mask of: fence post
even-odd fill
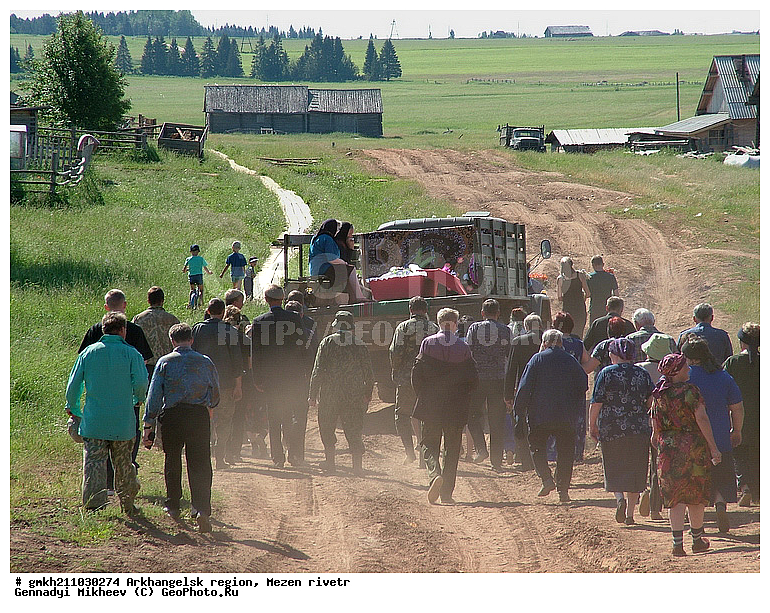
[[[51,164],[51,175],[50,194],[53,195],[55,194],[56,184],[56,179],[58,167],[58,156],[59,158],[58,150],[56,150],[52,153]]]
[[[71,126],[71,137],[69,151],[69,160],[68,166],[71,166],[75,158],[75,152],[77,148],[77,137],[75,124],[73,123]]]
[[[141,133],[141,149],[146,151],[147,147],[147,133],[143,131]]]

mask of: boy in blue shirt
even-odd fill
[[[199,245],[193,244],[190,248],[191,255],[186,259],[182,272],[188,272],[188,279],[190,284],[191,290],[195,290],[198,286],[200,289],[200,301],[202,304],[203,298],[203,274],[204,270],[208,274],[214,274],[207,267],[207,263],[205,259],[199,255],[200,251]]]
[[[241,290],[242,282],[245,276],[245,270],[247,265],[247,261],[244,255],[240,253],[241,243],[237,240],[232,243],[232,253],[227,257],[225,266],[220,276],[221,279],[229,267],[231,267],[231,280],[233,285],[233,289]]]

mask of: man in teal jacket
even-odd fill
[[[148,386],[148,376],[142,355],[125,341],[127,321],[123,313],[113,311],[106,314],[102,320],[103,337],[79,354],[70,374],[66,392],[66,409],[69,414],[81,418],[79,432],[84,441],[83,488],[83,504],[88,509],[97,509],[107,505],[107,456],[111,457],[115,472],[115,487],[123,512],[135,513],[134,499],[139,489],[139,484],[131,458],[136,432],[134,405],[145,400]],[[80,400],[85,385],[85,402],[81,411]]]

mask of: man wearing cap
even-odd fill
[[[209,319],[195,324],[192,328],[193,342],[191,346],[193,350],[210,358],[217,370],[220,387],[220,401],[214,413],[216,440],[214,447],[217,469],[224,469],[230,467],[225,458],[228,444],[232,431],[232,422],[237,403],[242,399],[242,381],[245,367],[238,329],[222,320],[225,309],[225,303],[220,298],[212,298],[208,304]]]
[[[332,325],[336,331],[323,339],[319,345],[310,381],[308,403],[311,408],[318,406],[318,426],[325,453],[325,460],[320,466],[328,472],[335,472],[336,423],[340,419],[351,454],[353,472],[360,477],[363,473],[362,460],[364,449],[362,438],[363,418],[371,399],[374,380],[371,362],[367,347],[355,334],[355,323],[352,313],[343,310],[337,312]]]
[[[103,333],[97,341],[87,347],[79,354],[70,374],[66,392],[66,412],[81,419],[79,433],[84,442],[82,501],[86,509],[99,509],[107,504],[106,464],[109,456],[113,459],[115,486],[123,511],[130,514],[135,513],[134,499],[140,487],[131,457],[136,431],[134,407],[144,400],[147,392],[147,372],[141,354],[125,341],[127,321],[123,313],[111,310],[102,318],[100,329]],[[85,386],[85,402],[81,409],[80,401]]]
[[[304,453],[299,451],[300,437],[295,435],[300,427],[300,412],[305,410],[307,391],[307,369],[305,363],[305,334],[301,318],[297,313],[285,310],[282,306],[285,291],[278,285],[271,284],[264,290],[264,298],[271,311],[255,318],[250,330],[254,382],[265,392],[265,403],[267,408],[271,458],[276,468],[282,468],[287,460],[284,445],[288,448],[288,460],[294,465],[301,464]]]
[[[693,310],[693,318],[694,326],[681,332],[676,345],[681,349],[687,338],[689,333],[693,333],[700,337],[705,339],[712,354],[719,365],[723,364],[729,357],[733,355],[733,348],[729,335],[725,330],[713,327],[712,323],[714,318],[713,307],[707,303],[700,303]]]
[[[642,361],[636,364],[648,372],[655,385],[659,381],[661,374],[658,369],[659,364],[667,354],[677,353],[675,338],[655,331],[640,347],[647,361]],[[658,451],[655,445],[650,445],[649,490],[643,493],[640,499],[639,509],[642,516],[650,515],[652,520],[663,520],[661,513],[663,503],[659,483],[657,469],[657,455]],[[631,336],[627,337],[632,340]]]
[[[416,397],[411,384],[411,370],[423,339],[438,332],[438,326],[429,320],[427,314],[428,308],[427,301],[418,295],[410,299],[409,304],[410,318],[397,325],[389,350],[389,354],[392,371],[392,379],[396,386],[396,397],[395,420],[396,430],[401,439],[405,449],[407,463],[411,463],[416,459],[413,438],[412,412],[416,401]]]

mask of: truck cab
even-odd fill
[[[507,125],[500,127],[500,145],[517,150],[529,150],[542,152],[546,151],[544,126],[538,127],[518,127]]]

